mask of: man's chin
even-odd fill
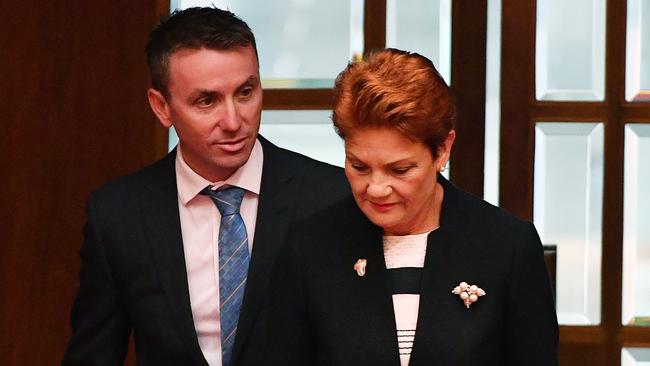
[[[225,169],[232,169],[233,171],[238,169],[246,163],[250,157],[251,151],[253,149],[241,149],[235,153],[228,153],[230,154],[222,153],[212,161],[214,165]]]

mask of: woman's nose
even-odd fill
[[[367,195],[374,198],[381,198],[390,195],[391,191],[391,186],[385,180],[381,179],[372,179],[368,185],[367,190]]]

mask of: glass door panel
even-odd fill
[[[621,354],[621,366],[650,366],[650,348],[623,348]]]
[[[650,162],[650,124],[627,124],[625,130],[624,207],[623,267],[622,324],[627,325],[650,326]]]
[[[282,147],[337,166],[344,167],[345,156],[343,143],[341,139],[335,132],[331,119],[332,110],[263,110],[260,134],[275,144]]]
[[[627,15],[627,34],[626,77],[626,101],[637,101],[650,102],[650,3],[646,0],[628,0]]]
[[[330,88],[339,72],[342,71],[355,54],[361,54],[363,50],[363,0],[322,1],[304,0],[247,1],[243,0],[176,0],[171,3],[172,9],[199,6],[214,6],[230,10],[247,22],[255,34],[259,55],[261,76],[264,88]]]
[[[450,80],[451,64],[451,0],[388,0],[386,12],[386,46],[418,53],[430,59],[448,84]]]
[[[543,243],[557,246],[556,304],[559,324],[570,325],[587,325],[600,323],[601,296],[601,277],[603,178],[603,149],[604,131],[602,123],[545,123],[536,124],[534,179],[534,221]]]
[[[536,62],[536,99],[541,100],[572,101],[604,101],[604,92],[606,8],[604,0],[537,0]]]

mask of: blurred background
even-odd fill
[[[150,84],[143,49],[150,29],[171,9],[214,5],[232,10],[250,25],[257,38],[264,92],[261,134],[278,144],[339,166],[343,164],[343,145],[332,129],[330,104],[334,79],[349,61],[374,48],[393,47],[421,53],[431,59],[454,91],[459,108],[457,135],[448,174],[453,183],[520,217],[534,222],[547,249],[549,267],[555,287],[560,334],[561,365],[628,366],[650,365],[650,0],[274,0],[205,0],[76,1],[54,2],[26,0],[0,3],[0,121],[0,365],[53,365],[59,363],[69,335],[68,315],[78,283],[79,253],[86,195],[104,182],[136,170],[161,157],[178,142],[174,132],[162,129],[149,109],[145,93]]]

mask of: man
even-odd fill
[[[147,92],[151,108],[165,127],[174,127],[179,137],[179,146],[162,160],[132,175],[108,184],[92,194],[88,201],[79,290],[71,315],[73,333],[62,365],[116,365],[123,364],[130,332],[134,331],[136,354],[139,365],[261,365],[265,363],[265,300],[269,291],[268,278],[289,224],[330,205],[350,192],[342,170],[277,147],[258,135],[262,104],[262,92],[254,37],[247,25],[229,12],[213,8],[194,8],[176,12],[153,31],[146,48],[154,87]]]

